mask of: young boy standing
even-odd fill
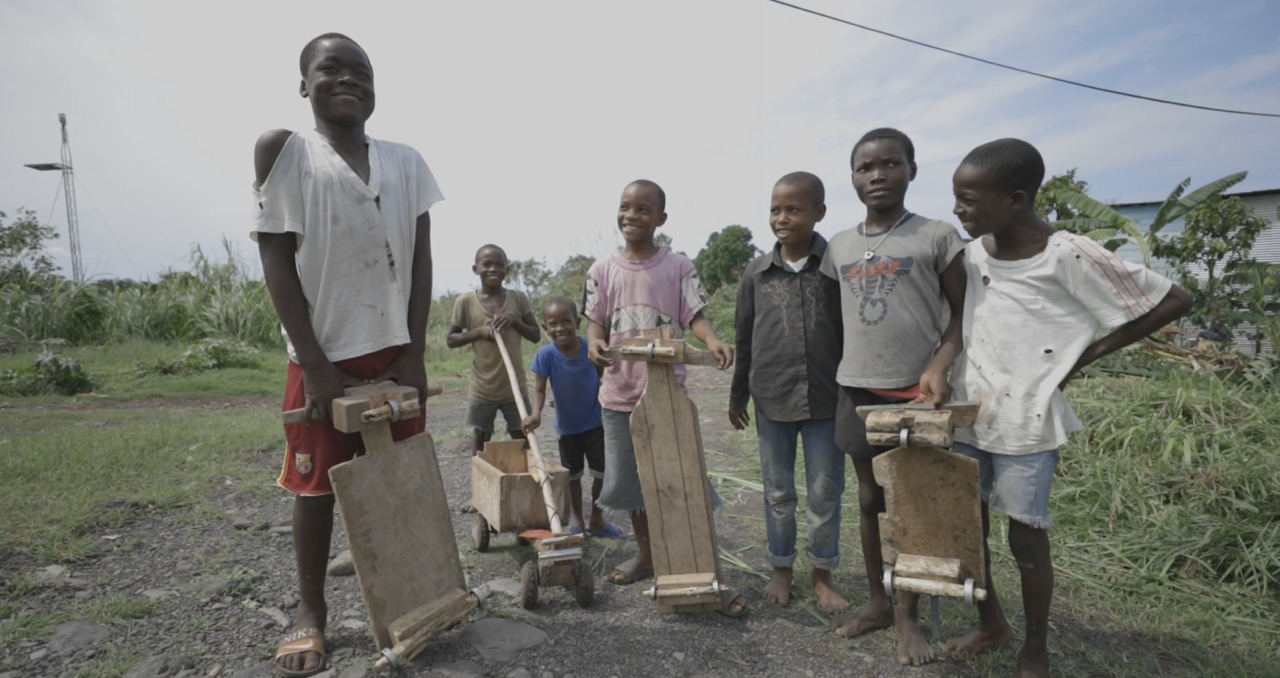
[[[536,376],[534,402],[529,416],[523,420],[523,430],[528,436],[541,425],[541,415],[546,399],[546,388],[549,381],[555,397],[555,427],[558,434],[561,464],[569,471],[570,508],[574,524],[570,532],[617,538],[623,535],[615,524],[606,521],[598,503],[603,484],[604,470],[604,439],[598,395],[600,370],[589,361],[586,344],[576,333],[579,321],[576,305],[566,297],[552,297],[542,305],[543,329],[553,342],[538,349],[529,367]],[[588,467],[592,480],[590,521],[584,521],[582,510],[582,476]]]
[[[605,479],[599,503],[605,508],[629,511],[637,542],[637,555],[615,567],[608,576],[614,584],[629,584],[654,575],[649,530],[630,427],[630,417],[647,384],[647,366],[638,361],[614,360],[608,354],[609,347],[649,329],[668,325],[678,339],[687,327],[715,356],[720,370],[731,366],[734,352],[717,335],[702,311],[708,300],[691,260],[655,244],[655,231],[666,222],[665,192],[651,180],[636,180],[624,188],[618,209],[617,224],[624,240],[624,248],[590,266],[586,282],[584,312],[589,320],[588,343],[590,361],[605,369],[599,392],[605,438]],[[728,598],[723,611],[735,616],[745,611],[746,599],[739,595]],[[683,386],[685,371],[683,365],[675,365],[676,377]]]
[[[984,534],[989,527],[989,506],[1009,515],[1008,543],[1019,567],[1027,628],[1016,671],[1019,677],[1050,676],[1047,636],[1053,577],[1047,529],[1051,524],[1048,499],[1061,445],[1082,426],[1060,390],[1079,369],[1148,335],[1187,312],[1191,299],[1182,289],[1142,266],[1124,261],[1090,238],[1055,230],[1034,212],[1035,197],[1045,174],[1043,159],[1033,145],[1017,139],[1000,139],[973,149],[954,173],[955,214],[972,237],[964,261],[969,276],[963,315],[963,353],[951,377],[957,399],[978,400],[982,405],[972,428],[957,430],[953,450],[979,460]],[[952,657],[963,660],[1013,638],[993,587],[987,549],[987,600],[978,603],[979,624],[967,634],[946,643]],[[931,386],[922,398],[939,404],[945,397],[944,365],[934,365],[923,379]],[[1095,341],[1100,327],[1116,328]]]
[[[902,593],[896,612],[881,584],[883,565],[878,515],[885,511],[884,489],[875,482],[871,460],[891,448],[868,445],[864,421],[855,413],[858,406],[903,402],[915,398],[920,377],[934,358],[935,348],[958,345],[964,289],[963,242],[952,225],[913,214],[905,208],[905,195],[916,174],[913,142],[896,129],[882,128],[867,132],[855,145],[851,156],[852,184],[868,211],[862,224],[832,236],[820,270],[840,283],[843,326],[843,354],[835,377],[840,386],[836,412],[836,442],[853,460],[858,482],[861,543],[869,586],[869,601],[865,607],[833,619],[837,635],[854,636],[894,625],[899,662],[914,666],[933,660],[933,650],[918,626],[917,594]],[[951,319],[944,329],[942,318],[949,309]]]
[[[408,146],[373,139],[365,135],[365,124],[375,108],[373,72],[366,52],[348,37],[329,32],[308,42],[300,54],[301,96],[310,100],[315,122],[315,131],[272,130],[262,135],[255,146],[254,223],[251,235],[258,243],[266,285],[282,324],[289,358],[283,409],[305,408],[308,424],[285,424],[286,456],[278,483],[294,494],[293,538],[300,593],[296,621],[276,652],[276,673],[283,676],[309,676],[324,670],[327,611],[323,587],[332,531],[334,500],[327,470],[363,451],[360,436],[338,433],[329,422],[331,404],[347,385],[390,379],[425,392],[424,342],[431,297],[430,207],[442,198],[432,173],[420,155]],[[398,440],[423,432],[425,419],[421,416],[392,424],[392,436]]]
[[[839,283],[818,271],[828,243],[813,230],[825,215],[825,189],[819,177],[807,172],[795,172],[782,177],[772,190],[769,224],[778,240],[772,252],[756,259],[745,268],[740,283],[735,317],[737,358],[730,396],[728,416],[731,424],[740,431],[751,422],[745,406],[753,398],[764,488],[767,558],[774,571],[762,594],[764,600],[784,606],[789,604],[796,551],[796,494],[794,474],[797,435],[803,439],[807,504],[808,546],[812,583],[819,608],[830,615],[845,610],[849,604],[835,589],[830,575],[839,562],[840,499],[844,488],[844,453],[835,445],[836,369],[842,351]]]
[[[524,439],[519,410],[513,397],[508,375],[500,352],[495,342],[500,338],[505,344],[518,377],[521,394],[527,404],[520,337],[536,344],[540,337],[531,302],[523,292],[504,288],[503,283],[507,274],[508,259],[504,250],[496,245],[483,245],[476,253],[473,270],[481,280],[480,290],[463,293],[456,299],[446,343],[451,349],[472,345],[473,361],[467,394],[469,403],[468,420],[473,429],[474,452],[478,453],[493,435],[497,412],[502,414],[511,439]],[[515,332],[504,332],[509,327]]]

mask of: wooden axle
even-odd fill
[[[361,432],[369,424],[385,420],[393,421],[419,416],[421,406],[416,389],[385,381],[377,384],[346,388],[344,396],[334,399],[331,410],[333,424],[336,429],[350,433]],[[283,423],[306,423],[305,410],[301,408],[283,412]],[[442,388],[431,386],[424,395],[429,397],[442,394]]]
[[[388,625],[388,631],[394,643],[391,647],[382,649],[382,656],[375,664],[376,669],[401,666],[410,661],[422,651],[431,639],[451,627],[466,616],[483,601],[487,591],[483,587],[467,592],[456,590],[448,596],[419,607]]]

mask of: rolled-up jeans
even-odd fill
[[[845,453],[835,444],[835,418],[782,422],[761,417],[757,409],[756,420],[763,482],[767,541],[767,559],[772,567],[792,567],[796,557],[796,508],[795,469],[797,436],[802,440],[807,496],[808,559],[813,567],[830,571],[838,567],[841,499],[845,483]]]

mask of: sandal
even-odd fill
[[[277,649],[275,656],[275,674],[284,678],[305,678],[319,673],[325,670],[327,661],[325,644],[322,632],[316,628],[294,629],[285,635]],[[309,669],[292,670],[283,668],[278,661],[283,657],[308,653],[314,653],[320,655],[320,659],[315,668]]]
[[[742,594],[737,594],[731,589],[723,589],[721,596],[722,607],[717,611],[723,615],[730,618],[739,618],[746,614],[748,605],[746,597]]]
[[[625,585],[634,583],[641,580],[651,578],[654,574],[653,569],[651,568],[644,570],[639,569],[638,561],[636,557],[632,557],[615,567],[609,574],[609,581],[614,584],[619,585]]]

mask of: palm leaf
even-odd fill
[[[1110,227],[1117,227],[1128,218],[1121,215],[1111,207],[1085,194],[1069,189],[1060,189],[1051,192],[1053,198],[1063,202],[1079,212],[1085,218],[1106,222]]]
[[[1152,233],[1158,232],[1168,221],[1172,220],[1168,213],[1178,201],[1190,183],[1190,177],[1187,177],[1175,187],[1168,197],[1161,205],[1155,217],[1152,222],[1150,229]]]
[[[1072,218],[1054,222],[1054,227],[1060,230],[1065,229],[1075,233],[1082,233],[1091,238],[1096,239],[1113,237],[1118,230],[1115,223],[1109,220],[1088,218]],[[1110,231],[1102,234],[1101,231]],[[1100,234],[1095,237],[1095,232]]]
[[[1203,186],[1182,197],[1170,211],[1169,216],[1170,220],[1177,219],[1212,197],[1219,195],[1227,189],[1244,180],[1247,176],[1247,171],[1241,171],[1221,178]]]

